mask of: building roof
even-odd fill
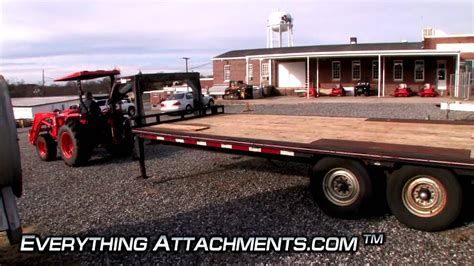
[[[378,51],[401,50],[418,50],[423,48],[423,42],[398,42],[396,43],[367,43],[349,44],[327,45],[305,46],[286,47],[278,48],[263,48],[257,49],[235,50],[226,52],[215,57],[215,59],[224,58],[234,58],[250,56],[261,55],[287,54],[300,53],[313,53],[336,52],[366,51]]]
[[[66,102],[75,101],[79,102],[79,99],[77,95],[73,96],[65,96],[43,97],[39,97],[17,98],[13,98],[11,99],[13,108],[14,107],[31,107],[51,104],[58,103]]]

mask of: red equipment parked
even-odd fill
[[[338,84],[336,88],[332,88],[330,93],[329,96],[346,96],[345,90],[344,89],[341,84]]]
[[[115,75],[119,75],[121,71],[115,70],[107,71],[101,70],[96,71],[84,71],[75,73],[55,80],[56,81],[77,81],[79,89],[79,97],[81,109],[67,109],[63,111],[36,113],[32,127],[29,132],[29,140],[30,144],[35,145],[38,154],[41,159],[45,161],[50,161],[56,159],[57,155],[57,149],[58,143],[61,156],[65,163],[70,166],[80,166],[89,160],[93,148],[100,146],[105,147],[111,154],[123,156],[130,155],[133,147],[133,139],[129,119],[125,117],[120,108],[116,108],[121,98],[111,97],[114,95],[122,95],[117,93],[113,94],[114,90],[121,90],[124,85],[119,82],[115,83]],[[82,98],[83,93],[82,84],[82,80],[86,80],[110,76],[111,82],[111,92],[109,98],[110,107],[101,112],[95,113],[90,110],[85,104]]]
[[[417,94],[410,89],[412,88],[408,88],[407,85],[408,84],[400,84],[395,90],[392,95],[392,96],[397,97],[408,97],[416,95]]]
[[[309,90],[309,97],[319,97],[319,94],[318,94],[316,89],[314,87],[310,87]],[[308,97],[308,93],[306,91],[304,94],[304,97]]]
[[[421,97],[436,97],[437,95],[437,93],[433,87],[428,83],[425,83],[423,89],[417,94]]]

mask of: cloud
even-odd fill
[[[266,20],[269,13],[278,9],[290,12],[295,20],[295,45],[347,43],[350,36],[357,36],[360,42],[379,42],[407,40],[420,41],[422,27],[429,26],[442,29],[449,33],[472,33],[472,3],[468,1],[449,2],[415,1],[294,1],[206,0],[202,1],[170,0],[163,1],[123,0],[110,1],[100,0],[48,0],[2,0],[0,4],[1,16],[0,31],[2,35],[0,41],[0,71],[15,78],[22,78],[27,81],[38,82],[38,74],[43,68],[51,71],[51,75],[88,68],[95,69],[119,66],[132,72],[138,69],[161,70],[180,70],[184,65],[182,56],[191,57],[191,66],[211,62],[212,57],[232,49],[261,48],[266,44]],[[206,66],[199,71],[210,71],[211,67]]]

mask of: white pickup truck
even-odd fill
[[[124,114],[128,114],[130,117],[135,115],[136,111],[135,105],[132,103],[130,99],[124,99],[119,102],[120,108]],[[110,108],[109,100],[107,99],[99,99],[101,100],[97,100],[97,102],[101,110],[102,111],[106,109],[106,108]]]

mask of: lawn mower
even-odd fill
[[[346,93],[344,89],[341,84],[338,84],[336,88],[332,88],[330,94],[329,92],[329,96],[345,96],[346,94]]]
[[[319,95],[317,91],[314,87],[311,87],[308,89],[309,93],[309,97],[319,97]],[[308,93],[306,90],[304,93],[304,97],[308,97]]]
[[[47,161],[56,160],[58,147],[59,146],[60,155],[65,163],[70,166],[79,166],[85,164],[89,159],[93,149],[100,146],[106,148],[108,152],[115,156],[127,156],[131,154],[133,147],[133,138],[129,118],[125,116],[120,107],[120,102],[125,95],[117,93],[113,93],[115,90],[122,91],[124,86],[128,86],[115,81],[115,76],[121,73],[117,70],[100,70],[96,71],[87,71],[77,72],[72,74],[55,80],[56,81],[76,81],[79,93],[79,108],[67,109],[63,111],[43,112],[35,114],[33,124],[28,136],[30,144],[35,145],[37,153],[42,160]],[[109,77],[111,81],[111,91],[108,99],[109,107],[102,110],[98,107],[97,103],[87,106],[83,98],[83,81],[103,77]],[[91,99],[86,100],[94,101]]]
[[[437,95],[437,93],[433,87],[428,83],[426,83],[418,94],[421,97],[436,97]]]
[[[362,95],[369,96],[371,95],[370,88],[371,90],[370,83],[366,82],[359,82],[354,88],[354,96],[360,96]]]
[[[411,88],[408,88],[407,84],[400,84],[395,90],[392,95],[394,97],[406,97],[415,96],[416,94],[416,92],[413,92]]]

